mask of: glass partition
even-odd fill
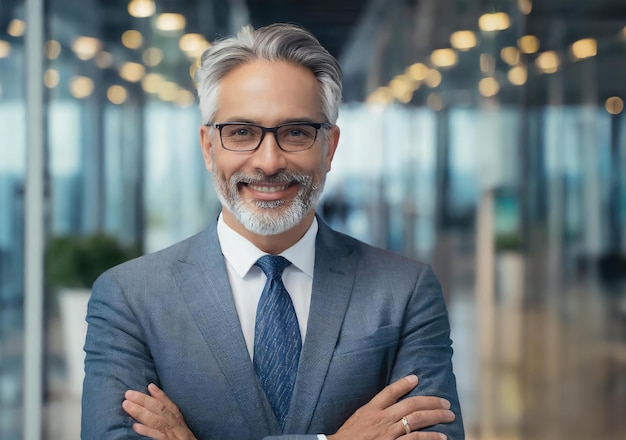
[[[22,438],[22,416],[24,341],[24,322],[23,315],[24,293],[24,189],[26,170],[26,129],[25,125],[26,99],[24,92],[25,62],[23,2],[18,1],[1,8],[3,13],[0,19],[0,437],[7,440]]]

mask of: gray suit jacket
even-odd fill
[[[317,433],[333,434],[354,411],[366,403],[386,385],[406,375],[416,374],[420,381],[413,394],[440,396],[450,400],[456,416],[455,423],[431,427],[457,440],[464,438],[461,416],[451,361],[452,352],[447,314],[439,283],[429,266],[372,247],[332,230],[320,220],[309,319],[292,401],[285,429],[282,433],[258,381],[244,341],[214,223],[201,233],[162,251],[127,262],[104,273],[94,284],[87,317],[88,326],[82,411],[82,439],[139,439],[131,428],[133,421],[120,407],[127,389],[145,391],[150,381],[160,386],[180,408],[188,425],[198,439],[240,440],[281,439],[314,439]]]

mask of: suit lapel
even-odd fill
[[[248,422],[251,438],[257,436],[263,437],[271,434],[266,427],[277,429],[276,420],[259,386],[253,366],[246,347],[228,279],[226,266],[221,250],[214,223],[191,242],[187,255],[174,264],[174,276],[191,314],[205,340],[230,388],[243,416]]]
[[[307,432],[313,416],[340,332],[353,288],[358,260],[357,254],[345,243],[341,235],[333,231],[318,218],[319,228],[316,240],[316,251],[311,302],[305,342],[303,347],[291,406],[285,432]]]

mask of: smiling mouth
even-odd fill
[[[252,189],[259,192],[268,193],[274,193],[287,190],[291,185],[292,184],[279,185],[281,186],[273,185],[261,185],[249,183],[248,186]]]

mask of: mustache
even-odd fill
[[[282,171],[272,175],[267,175],[261,172],[253,174],[249,174],[244,172],[235,172],[230,178],[230,184],[234,186],[240,183],[251,184],[277,184],[279,185],[284,184],[297,183],[302,185],[306,184],[311,180],[311,176],[307,174],[290,171]]]

